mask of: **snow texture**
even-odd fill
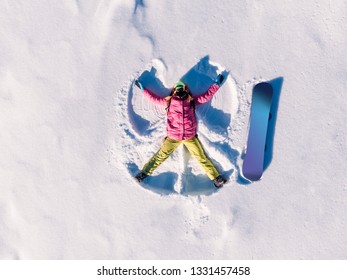
[[[0,2],[0,182],[0,259],[347,259],[347,138],[346,113],[347,71],[346,0],[326,1],[265,1],[153,0],[67,0],[57,1],[20,0]],[[147,101],[133,82],[138,78],[147,87],[163,96],[168,95],[173,84],[179,80],[186,81],[195,96],[207,89],[220,72],[227,78],[213,100],[197,109],[199,136],[208,155],[229,181],[223,189],[217,191],[197,163],[182,146],[141,185],[132,178],[160,146],[165,136],[165,110]],[[262,181],[250,184],[239,175],[247,139],[252,88],[260,81],[270,81],[274,88],[274,101],[266,151],[265,170]]]

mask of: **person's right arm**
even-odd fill
[[[147,99],[154,103],[159,105],[166,106],[167,104],[166,98],[164,97],[160,97],[155,94],[149,90],[148,89],[144,89],[143,92]]]
[[[156,94],[152,92],[148,89],[145,89],[141,83],[137,80],[135,81],[135,85],[139,87],[142,91],[146,98],[152,102],[159,105],[166,106],[167,104],[166,98],[164,97],[160,97],[156,95]]]

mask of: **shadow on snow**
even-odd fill
[[[283,77],[279,77],[268,82],[272,85],[273,89],[273,95],[272,104],[270,110],[270,114],[271,118],[269,119],[268,128],[266,139],[266,149],[264,157],[264,171],[268,168],[271,163],[273,156],[273,149],[274,141],[275,129],[277,120],[277,116],[279,105],[280,96],[283,83]]]
[[[174,188],[175,182],[177,181],[178,177],[177,173],[171,172],[165,172],[158,175],[152,176],[147,177],[141,184],[142,187],[149,190],[162,195],[168,195],[177,193]],[[133,177],[140,171],[138,167],[135,163],[128,163],[128,170],[132,177]],[[135,177],[134,180],[136,180]]]

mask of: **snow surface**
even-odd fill
[[[345,174],[347,167],[346,115],[347,69],[347,0],[265,1],[153,0],[62,0],[58,1],[19,0],[0,2],[0,179],[1,185],[0,208],[0,259],[347,259],[347,186]],[[158,149],[165,135],[165,111],[147,101],[134,85],[134,80],[139,77],[146,86],[165,96],[176,81],[183,79],[189,84],[194,94],[202,93],[220,72],[227,74],[227,79],[213,100],[197,109],[199,121],[199,136],[208,154],[230,181],[223,189],[216,191],[207,177],[182,146],[142,186],[131,178]],[[266,161],[267,168],[261,181],[249,184],[239,176],[246,143],[252,86],[261,81],[271,81],[275,89],[275,101],[270,139]]]

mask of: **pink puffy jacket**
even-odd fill
[[[197,123],[194,108],[191,107],[189,99],[182,100],[176,96],[172,96],[168,110],[167,117],[167,125],[166,129],[168,138],[176,140],[184,140],[193,138],[197,133]],[[213,84],[205,93],[201,95],[194,98],[195,106],[208,102],[213,96],[219,88],[218,84]],[[150,100],[155,103],[163,106],[167,106],[167,97],[160,97],[156,95],[152,92],[147,89],[146,88],[143,92],[146,97]]]

